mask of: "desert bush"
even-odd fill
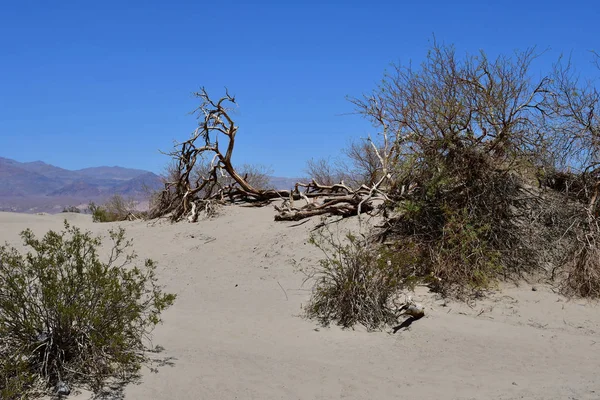
[[[270,186],[270,176],[273,172],[273,170],[264,165],[258,164],[247,164],[247,163],[236,169],[239,170],[238,171],[250,185],[260,189],[273,189]]]
[[[328,325],[332,322],[347,328],[360,323],[369,330],[378,329],[397,320],[397,305],[393,302],[402,289],[411,289],[416,282],[414,271],[416,267],[416,259],[409,245],[400,252],[370,242],[368,238],[347,234],[343,241],[331,231],[325,230],[311,236],[310,243],[318,247],[325,255],[316,268],[305,272],[314,282],[312,297],[305,307],[306,316],[317,320],[324,325]]]
[[[173,203],[176,193],[175,188],[166,189],[170,182],[176,182],[181,178],[181,174],[176,163],[172,161],[164,167],[164,171],[161,175],[161,182],[165,185],[165,189],[161,190],[150,191],[148,194],[149,206],[151,217],[156,217],[155,210],[160,209],[161,203]]]
[[[580,221],[583,226],[574,230],[570,241],[570,245],[564,256],[564,263],[559,272],[562,279],[559,280],[559,288],[562,293],[568,296],[578,296],[592,298],[600,298],[600,223],[598,219],[591,216],[587,221]]]
[[[310,179],[314,179],[317,183],[330,186],[342,181],[354,188],[358,188],[362,185],[366,185],[370,187],[381,177],[382,166],[372,141],[361,139],[352,141],[340,151],[344,157],[333,159],[319,158],[321,159],[310,159],[307,163],[305,172]],[[383,151],[381,144],[375,143],[377,149]]]
[[[360,323],[373,327],[391,320],[392,314],[381,304],[394,292],[402,289],[406,281],[426,284],[444,295],[465,299],[481,295],[500,281],[547,273],[563,294],[600,298],[600,179],[598,107],[600,96],[594,88],[578,86],[567,68],[537,79],[529,73],[536,56],[533,49],[490,60],[483,52],[474,56],[458,57],[453,47],[434,44],[419,67],[399,66],[369,95],[353,101],[359,112],[381,130],[385,167],[378,171],[379,160],[375,151],[369,156],[366,148],[353,146],[351,155],[376,176],[385,169],[390,177],[383,188],[387,197],[383,205],[384,222],[374,238],[349,238],[345,243],[329,240],[329,254],[320,264],[315,289],[306,313],[322,322],[335,321],[344,326]],[[381,265],[376,255],[391,252],[400,262]],[[331,177],[330,164],[313,164],[316,173]]]
[[[126,239],[124,230],[110,231],[112,246],[107,262],[101,261],[97,251],[101,245],[101,239],[70,225],[65,220],[65,229],[60,232],[50,231],[40,240],[29,230],[22,231],[21,236],[28,251],[25,255],[6,245],[0,248],[0,352],[0,392],[3,398],[25,398],[41,386],[35,384],[41,382],[46,389],[63,382],[73,385],[84,385],[98,391],[109,377],[126,380],[133,377],[147,360],[144,342],[154,327],[161,322],[160,314],[174,302],[175,295],[164,292],[157,282],[154,262],[148,259],[142,266],[135,264],[136,255],[128,250],[132,243]]]
[[[81,213],[81,211],[78,207],[74,206],[67,206],[69,207],[65,207],[62,212],[65,213]]]
[[[135,203],[133,199],[126,199],[120,195],[115,194],[108,199],[104,204],[104,208],[105,208],[111,220],[125,220],[131,215],[135,215]]]
[[[137,218],[142,216],[142,213],[137,213],[135,210],[135,202],[131,199],[126,201],[121,195],[113,195],[102,205],[97,205],[92,202],[89,203],[88,208],[92,215],[93,222],[107,222],[124,221],[133,218]]]
[[[43,394],[43,391],[36,386],[38,379],[27,371],[27,362],[23,360],[17,355],[13,354],[11,350],[11,346],[7,343],[2,343],[3,349],[0,350],[0,380],[0,398],[8,400],[24,399],[26,394],[30,397],[34,397]]]
[[[348,160],[342,165],[347,172],[345,179],[354,187],[359,187],[362,185],[372,186],[380,179],[382,172],[382,165],[377,153],[384,154],[383,146],[379,143],[375,143],[375,148],[373,145],[374,142],[365,139],[351,141],[347,147],[342,150]]]
[[[91,214],[92,214],[92,218],[93,222],[110,222],[110,217],[109,217],[107,212],[102,206],[98,205],[94,202],[90,202],[88,205],[87,211]]]
[[[587,234],[583,222],[590,213],[594,219],[598,195],[597,153],[589,150],[597,143],[598,123],[594,110],[599,98],[597,92],[589,87],[579,88],[566,69],[557,69],[546,76],[534,79],[530,69],[536,55],[533,49],[490,60],[483,52],[473,56],[458,57],[453,47],[434,43],[420,67],[397,66],[370,95],[354,100],[359,112],[384,131],[395,134],[390,152],[392,179],[386,209],[391,216],[380,236],[389,241],[416,243],[420,250],[423,277],[433,275],[439,278],[436,288],[446,294],[477,293],[494,285],[498,279],[515,279],[543,270],[549,264],[564,271],[572,269],[563,254],[574,243],[587,243],[584,247],[575,245],[573,259],[590,260],[596,245],[582,239]],[[551,188],[550,192],[534,187],[536,174],[541,186]],[[582,261],[588,267],[588,281],[596,275],[589,270],[593,263]]]
[[[429,271],[426,270],[424,276],[432,275],[437,279],[431,282],[431,287],[445,295],[453,295],[457,297],[472,296],[483,290],[492,287],[503,271],[504,266],[501,262],[500,252],[492,246],[488,238],[491,228],[490,224],[474,224],[464,208],[460,213],[453,210],[445,210],[444,223],[440,237],[427,247],[427,258],[419,260],[423,265],[428,266]]]
[[[236,169],[239,174],[247,183],[260,190],[264,190],[271,189],[269,176],[273,171],[264,165],[258,164],[248,164],[247,163],[236,167]],[[217,193],[220,198],[227,197],[223,194],[239,186],[238,183],[230,176],[226,174],[222,174],[218,176],[215,186],[210,186],[210,196],[216,197]],[[204,167],[208,170],[210,168]]]
[[[496,171],[494,165],[489,163],[486,157],[476,152],[466,152],[457,157],[443,157],[428,161],[424,168],[412,171],[412,179],[420,184],[405,198],[391,205],[395,216],[388,221],[388,228],[381,233],[387,240],[417,243],[422,252],[420,258],[422,277],[436,276],[433,288],[447,295],[463,296],[475,294],[494,286],[497,280],[512,275],[518,275],[521,271],[537,269],[540,263],[537,258],[531,256],[534,248],[527,243],[528,235],[524,234],[529,225],[518,223],[519,199],[525,196],[520,189],[521,180],[513,174]]]
[[[212,165],[210,160],[200,157],[195,162],[192,169],[188,171],[189,177],[184,179],[189,179],[193,184],[189,191],[194,195],[187,201],[191,211],[191,204],[195,203],[195,211],[192,216],[192,221],[197,219],[197,211],[206,211],[207,215],[214,216],[218,214],[219,202],[229,195],[235,195],[239,189],[239,183],[223,170]],[[181,179],[185,175],[179,168],[183,166],[171,161],[164,170],[163,181],[165,185],[165,189],[151,193],[149,197],[149,218],[155,218],[164,215],[164,208],[171,209],[183,193],[187,192],[188,188],[181,186]],[[268,167],[258,164],[244,164],[235,168],[243,180],[258,190],[270,189],[270,175],[272,171]],[[183,211],[178,207],[176,211],[171,217]]]
[[[341,182],[345,177],[344,173],[330,160],[325,158],[318,159],[311,159],[307,162],[306,171],[307,176],[311,179],[314,179],[318,184],[330,186]]]

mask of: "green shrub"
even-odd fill
[[[110,222],[111,220],[106,209],[105,209],[101,206],[94,203],[95,202],[90,202],[88,206],[88,212],[92,214],[92,218],[93,222]]]
[[[89,202],[88,209],[92,215],[93,222],[107,222],[124,221],[133,218],[137,218],[139,217],[135,211],[135,205],[133,200],[125,200],[121,195],[114,195],[106,201],[103,205],[97,205],[93,202]]]
[[[30,398],[43,393],[35,388],[36,377],[27,372],[27,365],[26,361],[19,358],[19,356],[11,352],[8,343],[3,343],[3,348],[0,352],[0,398],[8,400],[27,398],[25,396],[26,393]]]
[[[470,218],[466,210],[456,211],[445,209],[445,222],[440,237],[428,246],[426,256],[421,262],[427,266],[428,274],[436,278],[430,283],[433,288],[445,295],[453,295],[457,297],[469,297],[495,285],[503,270],[503,266],[500,260],[500,252],[491,246],[487,238],[491,228],[487,225],[478,223]]]
[[[67,206],[69,207],[65,207],[62,211],[64,213],[81,213],[81,211],[78,207],[74,206]]]
[[[128,250],[132,242],[126,239],[124,230],[110,231],[112,246],[108,260],[102,263],[98,254],[101,239],[70,225],[65,220],[65,229],[60,232],[49,231],[42,239],[37,239],[29,229],[20,233],[24,243],[31,251],[21,255],[14,247],[0,246],[0,339],[0,398],[24,398],[40,386],[34,383],[43,382],[46,388],[51,388],[60,382],[66,382],[70,385],[82,385],[98,390],[108,378],[131,379],[148,359],[144,352],[144,339],[161,320],[159,314],[174,302],[176,295],[164,293],[157,283],[154,261],[148,259],[143,266],[135,265],[136,255]]]
[[[308,272],[309,278],[315,279],[312,296],[305,308],[306,316],[317,320],[325,326],[333,322],[346,328],[361,324],[370,330],[378,329],[397,320],[397,305],[393,302],[403,289],[412,289],[417,281],[414,271],[416,259],[414,250],[408,245],[402,252],[372,243],[363,237],[358,237],[348,233],[342,243],[331,231],[310,236],[310,243],[322,250],[326,257],[320,261],[319,266]]]

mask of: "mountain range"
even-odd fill
[[[39,161],[29,162],[20,162],[7,158],[0,157],[0,211],[25,212],[43,212],[54,213],[62,211],[65,207],[74,206],[83,209],[91,202],[101,203],[115,194],[121,195],[127,199],[133,199],[144,207],[150,192],[161,189],[163,185],[161,177],[149,171],[138,169],[125,168],[117,166],[110,167],[104,166],[87,168],[76,170],[68,170]],[[294,185],[296,179],[277,177],[270,177],[271,185],[277,189],[289,189]]]
[[[0,210],[4,211],[27,212],[58,212],[68,206],[86,206],[90,201],[101,202],[115,194],[138,201],[147,199],[149,192],[162,188],[162,182],[160,176],[145,170],[125,168],[116,166],[112,167],[97,167],[74,170],[63,169],[40,161],[30,162],[20,162],[7,158],[0,157]]]

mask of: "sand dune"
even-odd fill
[[[60,228],[65,217],[77,226],[102,234],[115,225],[124,225],[140,256],[155,259],[159,264],[159,277],[168,290],[178,294],[177,303],[164,314],[165,322],[154,331],[154,343],[166,349],[156,356],[163,360],[157,374],[145,369],[140,384],[127,386],[122,393],[125,399],[542,399],[600,399],[600,307],[581,300],[568,301],[541,284],[534,292],[528,284],[506,288],[487,299],[470,305],[442,301],[421,287],[414,296],[427,307],[427,316],[397,333],[319,327],[314,322],[300,318],[301,306],[310,297],[309,284],[303,285],[304,275],[296,270],[296,265],[310,265],[320,258],[319,250],[306,243],[310,230],[319,222],[315,220],[302,224],[273,222],[273,209],[230,206],[217,218],[193,224],[130,222],[118,224],[93,224],[89,216],[73,214],[39,215],[0,213],[0,242],[19,243],[18,233],[28,227],[38,234]],[[89,398],[89,394],[81,393],[70,398]]]

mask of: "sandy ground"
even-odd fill
[[[319,251],[306,242],[310,231],[319,221],[314,219],[303,224],[273,222],[273,208],[227,207],[220,217],[193,224],[130,222],[122,223],[141,257],[149,257],[159,262],[159,277],[168,290],[178,294],[177,303],[164,314],[164,324],[155,329],[153,342],[166,349],[155,357],[161,360],[157,373],[144,368],[141,381],[114,393],[112,398],[139,399],[549,399],[600,399],[600,306],[580,300],[566,300],[544,285],[509,287],[485,300],[469,305],[442,301],[420,287],[414,297],[427,306],[427,316],[398,333],[320,327],[298,315],[310,294],[310,284],[303,285],[304,275],[297,271],[297,265],[314,265],[320,257]],[[104,235],[113,224],[93,224],[89,216],[75,214],[39,215],[0,213],[0,242],[19,243],[18,232],[28,227],[38,234],[60,228],[65,217],[78,226]],[[90,398],[86,392],[70,397],[77,399]]]

